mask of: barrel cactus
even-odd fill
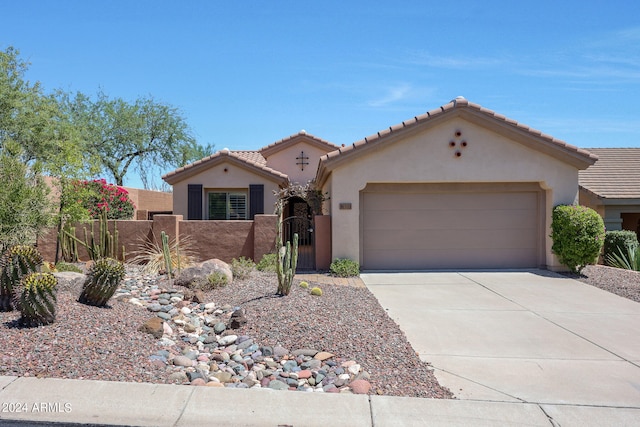
[[[94,262],[89,271],[78,301],[89,305],[98,306],[105,306],[107,302],[114,294],[126,274],[122,263],[112,258],[103,258]]]
[[[13,308],[12,302],[14,298],[14,290],[19,284],[22,278],[30,273],[36,272],[43,263],[43,259],[39,252],[34,247],[26,245],[16,245],[9,248],[0,258],[0,311],[11,311]]]
[[[50,273],[44,273],[36,272],[24,276],[16,293],[14,300],[14,305],[21,313],[19,324],[30,327],[50,324],[54,322],[56,311],[56,295],[57,279]]]

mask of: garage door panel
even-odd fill
[[[531,197],[534,193],[465,193],[456,194],[448,193],[430,193],[427,201],[421,193],[368,193],[364,203],[364,209],[368,211],[427,210],[472,210],[488,208],[493,209],[512,209],[516,207],[523,209],[534,209],[537,204],[536,199]]]
[[[362,222],[363,267],[367,269],[491,268],[513,268],[538,267],[540,224],[537,192],[503,192],[484,192],[432,193],[424,192],[364,193],[362,201],[363,215]]]
[[[363,243],[368,249],[377,250],[389,250],[388,248],[393,247],[394,251],[403,250],[438,249],[458,249],[462,250],[470,248],[477,249],[502,249],[535,248],[535,237],[537,229],[520,230],[519,233],[508,233],[491,230],[467,229],[469,230],[457,230],[455,237],[450,230],[381,230],[366,236]],[[457,237],[460,233],[464,233],[464,240]]]
[[[452,211],[439,209],[428,211],[424,210],[416,211],[400,210],[396,211],[374,211],[367,214],[366,230],[382,230],[386,229],[401,230],[406,228],[433,229],[450,228],[454,227],[464,229],[474,228],[489,229],[517,229],[535,226],[537,219],[536,213],[526,209],[496,210],[484,210],[478,209],[461,211],[457,210]]]
[[[418,251],[412,250],[399,251],[394,258],[386,257],[386,253],[373,254],[378,261],[373,265],[365,268],[379,270],[418,270],[427,268],[432,269],[476,269],[499,268],[527,268],[531,267],[526,260],[535,255],[535,249],[515,249],[495,250],[490,253],[483,249],[468,249],[460,250],[434,249]]]

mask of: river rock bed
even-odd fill
[[[356,361],[350,360],[343,361],[331,353],[307,348],[290,350],[280,346],[262,346],[247,335],[236,335],[227,325],[238,327],[247,323],[242,307],[226,305],[218,307],[215,302],[196,302],[185,300],[185,296],[198,301],[204,294],[197,295],[187,289],[176,289],[166,281],[142,274],[136,269],[128,268],[128,276],[114,297],[118,300],[142,307],[162,320],[150,319],[139,329],[154,336],[160,349],[149,357],[150,363],[167,370],[169,382],[180,384],[204,385],[216,387],[257,388],[265,387],[276,390],[297,390],[311,392],[347,392],[365,394],[371,390],[370,375]]]

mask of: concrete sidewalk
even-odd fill
[[[331,394],[262,390],[246,390],[138,383],[128,383],[76,380],[0,377],[0,425],[59,425],[174,426],[320,426],[370,427],[397,426],[531,426],[637,425],[640,419],[640,410],[629,409],[461,400],[446,400],[343,394]]]

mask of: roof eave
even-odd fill
[[[173,185],[216,165],[227,162],[243,168],[257,175],[260,175],[281,185],[286,185],[289,180],[287,175],[274,171],[273,172],[262,167],[253,164],[235,156],[226,151],[221,151],[204,159],[198,164],[193,164],[182,170],[178,169],[163,176],[162,179],[169,184]]]
[[[305,132],[299,132],[299,133],[289,136],[260,149],[259,152],[266,158],[302,140],[320,149],[332,151],[338,148],[335,144],[312,135]]]
[[[464,100],[455,100],[450,103],[431,111],[390,127],[344,148],[340,148],[321,157],[316,180],[320,183],[326,182],[326,175],[341,164],[349,160],[352,156],[365,150],[372,150],[383,141],[388,141],[409,135],[435,125],[454,116],[462,117],[471,122],[486,127],[489,122],[494,130],[528,147],[570,164],[580,170],[585,169],[595,163],[599,157],[587,151],[566,143],[480,106]]]

